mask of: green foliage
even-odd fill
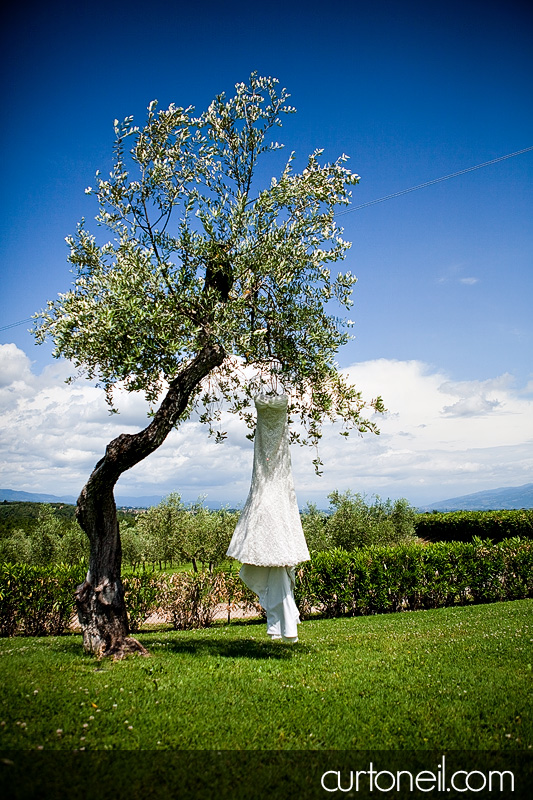
[[[301,515],[302,526],[307,544],[310,553],[322,551],[330,549],[331,545],[331,538],[328,523],[328,516],[326,512],[319,510],[315,503],[308,503]]]
[[[60,548],[61,531],[62,525],[55,515],[51,506],[45,503],[40,510],[37,525],[32,534],[32,562],[39,565],[51,565],[55,560]]]
[[[227,509],[223,509],[216,511],[210,511],[199,502],[189,508],[185,516],[180,539],[178,543],[178,555],[182,562],[192,562],[194,571],[198,572],[198,561],[204,569],[208,568],[210,572],[226,558],[226,553],[238,519],[238,513]]]
[[[8,636],[16,633],[31,636],[54,635],[62,633],[68,625],[73,612],[75,587],[84,580],[85,572],[83,565],[69,566],[65,565],[36,567],[24,564],[0,564],[0,636]]]
[[[395,501],[383,500],[376,496],[373,503],[368,503],[364,496],[347,491],[343,493],[334,490],[328,497],[330,501],[330,514],[319,512],[315,505],[309,503],[302,515],[302,523],[310,551],[316,552],[333,548],[341,548],[348,551],[355,548],[368,546],[374,544],[399,544],[416,540],[415,529],[416,512],[405,499]]]
[[[126,573],[122,578],[130,630],[137,633],[141,626],[159,606],[161,591],[161,580],[155,573],[145,572]]]
[[[185,505],[178,493],[173,493],[154,506],[138,516],[135,528],[121,529],[124,561],[134,567],[141,563],[158,564],[160,569],[165,565],[191,563],[195,572],[206,569],[211,571],[224,560],[238,517],[238,513],[225,508],[218,510],[209,510],[203,503],[201,497],[195,504]]]
[[[130,566],[134,571],[140,564],[144,565],[150,561],[147,543],[136,525],[120,525],[120,533],[122,549],[122,563]]]
[[[223,561],[238,518],[238,513],[225,508],[211,511],[204,506],[201,499],[190,505],[184,504],[178,494],[171,494],[154,507],[136,515],[122,515],[120,527],[123,562],[135,570],[139,567],[161,568],[192,562],[195,571],[206,569],[212,570]],[[12,531],[0,541],[0,561],[38,565],[87,562],[89,551],[88,539],[75,521],[61,521],[50,506],[41,504],[38,518],[27,533],[22,529]]]
[[[60,540],[59,551],[59,559],[71,564],[84,563],[88,563],[89,557],[89,543],[88,538],[77,523],[72,523],[69,527]]]
[[[172,564],[173,561],[179,563],[178,545],[182,535],[183,521],[186,514],[186,508],[178,494],[173,493],[159,503],[138,516],[135,527],[135,534],[138,540],[137,549],[138,553],[142,553],[142,562],[158,563],[160,567],[164,564]],[[126,552],[123,556],[127,559]]]
[[[49,504],[32,504],[37,515],[27,527],[9,531],[0,541],[0,561],[29,564],[43,566],[62,563],[76,564],[88,560],[89,546],[87,538],[70,514],[64,515],[58,514],[58,509]]]
[[[399,545],[392,547],[373,546],[348,552],[338,549],[314,554],[311,561],[304,564],[298,570],[297,597],[303,612],[308,614],[311,607],[331,616],[346,614],[361,615],[482,603],[533,597],[533,543],[529,540],[509,539],[497,544],[476,539],[470,543],[461,542]]]
[[[22,529],[16,529],[11,532],[10,536],[0,539],[0,561],[15,563],[32,563],[32,541],[30,536]]]
[[[220,579],[218,575],[214,575],[208,572],[196,572],[192,573],[182,572],[168,576],[162,583],[162,595],[160,599],[160,604],[165,614],[170,620],[174,629],[179,630],[207,627],[213,622],[216,607],[219,602],[220,589],[219,585]]]
[[[69,523],[74,521],[75,517],[75,506],[61,503],[56,503],[44,504],[40,502],[12,501],[5,501],[0,504],[0,540],[10,535],[12,531],[19,529],[29,533],[35,528],[44,505],[48,508],[53,509],[54,516],[63,523]]]
[[[477,511],[438,512],[418,514],[415,521],[417,536],[428,541],[459,541],[468,542],[477,537],[498,542],[504,539],[519,536],[523,538],[533,538],[533,509],[523,509],[519,510]]]
[[[364,615],[533,598],[533,541],[514,538],[496,544],[478,539],[469,544],[460,542],[367,547],[348,552],[338,548],[313,554],[311,561],[299,566],[294,594],[303,617],[317,611],[329,616]],[[123,578],[126,604],[132,630],[137,631],[150,615],[156,611],[171,622],[174,628],[183,630],[211,625],[218,605],[227,608],[228,620],[236,606],[260,611],[256,596],[246,588],[233,569],[216,571],[182,572],[173,574],[142,572],[126,573]],[[15,634],[40,635],[63,632],[74,611],[74,590],[84,580],[84,566],[33,567],[28,565],[0,564],[0,635],[7,636]]]
[[[115,124],[114,166],[107,180],[97,173],[95,189],[86,189],[99,204],[98,225],[111,238],[102,244],[80,224],[75,235],[67,237],[75,279],[73,288],[49,303],[34,331],[38,342],[53,338],[56,355],[69,359],[79,373],[102,382],[111,405],[114,387],[143,391],[151,405],[157,401],[162,391],[205,346],[216,344],[228,356],[203,385],[193,389],[194,402],[200,406],[201,420],[214,425],[222,398],[254,428],[251,398],[274,369],[279,384],[290,396],[289,418],[298,417],[302,427],[293,429],[293,438],[307,444],[319,441],[322,420],[340,418],[348,430],[377,431],[375,422],[362,416],[365,407],[373,413],[384,410],[380,397],[367,404],[338,371],[334,356],[348,340],[351,323],[325,312],[330,299],[349,309],[355,278],[349,271],[332,276],[328,265],[343,259],[349,247],[334,219],[338,207],[347,205],[359,177],[348,170],[344,153],[333,163],[321,163],[322,150],[315,150],[300,173],[294,170],[295,153],[290,155],[280,175],[263,188],[255,176],[259,160],[283,147],[269,138],[284,116],[293,112],[286,89],[279,89],[277,80],[252,73],[248,84],[237,83],[235,96],[218,95],[202,114],[173,105],[158,111],[156,101],[150,102],[144,127],[134,126],[132,116]]]
[[[0,563],[0,636],[21,635],[55,635],[63,633],[68,626],[75,611],[75,588],[85,580],[86,568],[85,564],[41,566],[22,564]],[[142,623],[158,608],[161,592],[161,578],[156,578],[153,573],[127,573],[122,577],[131,630],[136,632]]]
[[[223,605],[227,610],[229,620],[236,607],[260,610],[256,597],[242,582],[234,570],[223,571],[182,572],[171,574],[142,571],[126,572],[122,577],[127,611],[131,631],[136,632],[151,615],[157,612],[177,629],[187,629],[210,626],[218,606]],[[85,578],[86,567],[81,564],[74,566],[59,565],[42,567],[23,564],[0,563],[0,636],[25,635],[56,635],[65,632],[75,611],[74,598],[75,589]]]

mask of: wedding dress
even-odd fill
[[[298,610],[293,597],[294,583],[294,566],[310,558],[301,523],[292,476],[289,443],[287,416],[288,399],[286,395],[259,394],[255,399],[257,415],[251,488],[226,554],[242,562],[240,577],[259,597],[260,602],[267,614],[267,633],[273,638],[283,638],[290,641],[297,641]]]

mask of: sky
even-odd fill
[[[484,489],[521,485],[533,481],[533,414],[532,215],[533,150],[364,208],[358,206],[533,146],[532,10],[522,2],[353,2],[349,1],[243,3],[121,2],[78,5],[52,1],[10,8],[2,24],[3,117],[0,138],[4,157],[0,203],[0,486],[17,490],[77,495],[110,438],[145,427],[147,409],[141,396],[122,397],[119,416],[109,417],[101,391],[83,380],[67,386],[70,364],[52,359],[52,345],[36,346],[25,321],[71,285],[65,238],[85,216],[89,228],[98,208],[85,191],[97,169],[107,173],[111,165],[114,120],[132,114],[141,125],[150,100],[204,109],[217,93],[231,91],[253,71],[277,77],[297,109],[276,135],[301,167],[314,148],[323,147],[325,161],[349,154],[348,166],[362,177],[349,212],[338,218],[352,247],[341,267],[358,276],[353,298],[354,339],[338,353],[338,364],[369,399],[380,393],[388,410],[380,421],[381,434],[345,439],[327,427],[321,447],[323,476],[315,477],[310,449],[291,449],[298,502],[327,506],[327,494],[335,489],[406,498],[417,506]],[[195,419],[184,424],[148,459],[120,478],[117,495],[164,495],[176,490],[188,501],[204,494],[212,502],[244,503],[249,486],[253,449],[240,422],[230,418],[226,443],[217,446]],[[266,166],[265,181],[277,171]]]

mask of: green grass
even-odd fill
[[[328,750],[468,750],[533,749],[533,730],[531,708],[533,600],[523,601],[370,617],[308,620],[300,625],[300,642],[293,646],[267,640],[264,622],[234,623],[191,632],[151,631],[137,635],[152,653],[150,658],[134,657],[121,662],[98,661],[82,653],[81,636],[0,639],[0,749],[199,750],[203,749]]]

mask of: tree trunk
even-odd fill
[[[129,653],[147,654],[145,648],[130,635],[121,576],[121,546],[114,494],[114,487],[121,474],[138,463],[159,447],[186,409],[192,392],[209,372],[223,362],[225,355],[223,348],[216,344],[205,346],[191,363],[187,365],[173,381],[151,423],[143,430],[135,434],[122,434],[108,444],[104,457],[97,464],[78,498],[76,514],[79,523],[90,540],[90,560],[86,580],[76,590],[76,604],[83,635],[84,651],[97,655],[120,658]]]

